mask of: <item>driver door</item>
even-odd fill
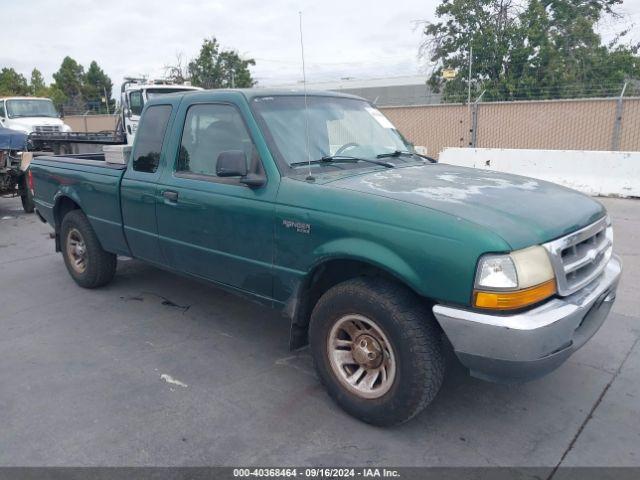
[[[217,176],[216,163],[221,151],[244,151],[250,172],[265,176],[260,156],[238,106],[228,103],[202,103],[181,107],[183,125],[180,144],[175,151],[175,156],[159,182],[157,218],[161,249],[170,266],[177,270],[266,297],[272,297],[272,272],[274,209],[273,202],[277,188],[276,182],[267,180],[263,186],[250,187],[240,182],[240,178]]]

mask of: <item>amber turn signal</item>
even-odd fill
[[[554,279],[529,288],[516,291],[503,291],[499,292],[481,291],[476,290],[474,293],[474,306],[478,308],[500,310],[509,310],[521,308],[537,303],[555,294],[556,292],[556,286],[555,279]]]

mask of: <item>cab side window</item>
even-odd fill
[[[133,169],[140,172],[153,173],[157,171],[165,133],[172,108],[170,105],[155,105],[148,108],[141,122],[136,135],[135,151],[133,153]]]
[[[4,100],[0,100],[0,119],[4,119],[6,117],[5,106]]]
[[[262,168],[258,153],[254,145],[238,110],[231,105],[219,104],[200,104],[191,106],[187,112],[182,136],[181,145],[176,165],[176,171],[217,177],[217,160],[221,153],[231,151],[244,154],[247,162],[247,170],[252,173],[262,173]]]
[[[143,109],[144,103],[141,91],[135,91],[130,93],[129,98],[130,108],[132,115],[141,115],[142,109]]]

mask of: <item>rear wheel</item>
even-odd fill
[[[97,288],[110,282],[115,274],[117,262],[117,256],[103,250],[92,227],[85,215],[79,210],[72,210],[66,214],[62,221],[61,230],[62,254],[68,271],[77,284],[85,288]]]
[[[361,278],[344,282],[333,287],[322,296],[313,311],[309,330],[311,350],[318,374],[332,397],[348,413],[368,423],[381,426],[388,426],[405,422],[415,416],[430,403],[437,393],[443,380],[444,368],[440,332],[431,313],[413,293],[401,285],[381,279]]]
[[[22,180],[22,190],[21,199],[23,210],[27,213],[33,213],[35,209],[35,206],[32,193],[28,186],[27,181],[27,176],[28,175],[24,174]]]

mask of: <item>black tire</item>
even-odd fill
[[[72,210],[64,216],[61,226],[61,248],[66,267],[74,281],[83,288],[96,288],[108,284],[113,278],[115,274],[117,263],[116,255],[103,250],[93,229],[86,216],[79,210]],[[83,262],[84,268],[80,270],[71,264],[75,261],[72,257],[70,242],[78,238],[82,240],[84,256]]]
[[[23,176],[22,183],[22,191],[21,200],[24,212],[27,213],[33,213],[35,209],[35,205],[33,200],[33,196],[31,191],[28,187],[26,178],[26,171]]]
[[[319,300],[312,313],[309,329],[310,348],[319,377],[333,399],[348,413],[364,422],[379,426],[390,426],[406,422],[425,408],[435,397],[441,386],[444,375],[445,363],[442,351],[442,334],[432,314],[414,293],[401,285],[382,279],[362,277],[341,283],[328,290]],[[387,392],[377,398],[362,398],[346,388],[338,378],[329,360],[328,339],[334,325],[348,315],[360,315],[373,321],[381,329],[391,345],[396,359],[395,377]]]

